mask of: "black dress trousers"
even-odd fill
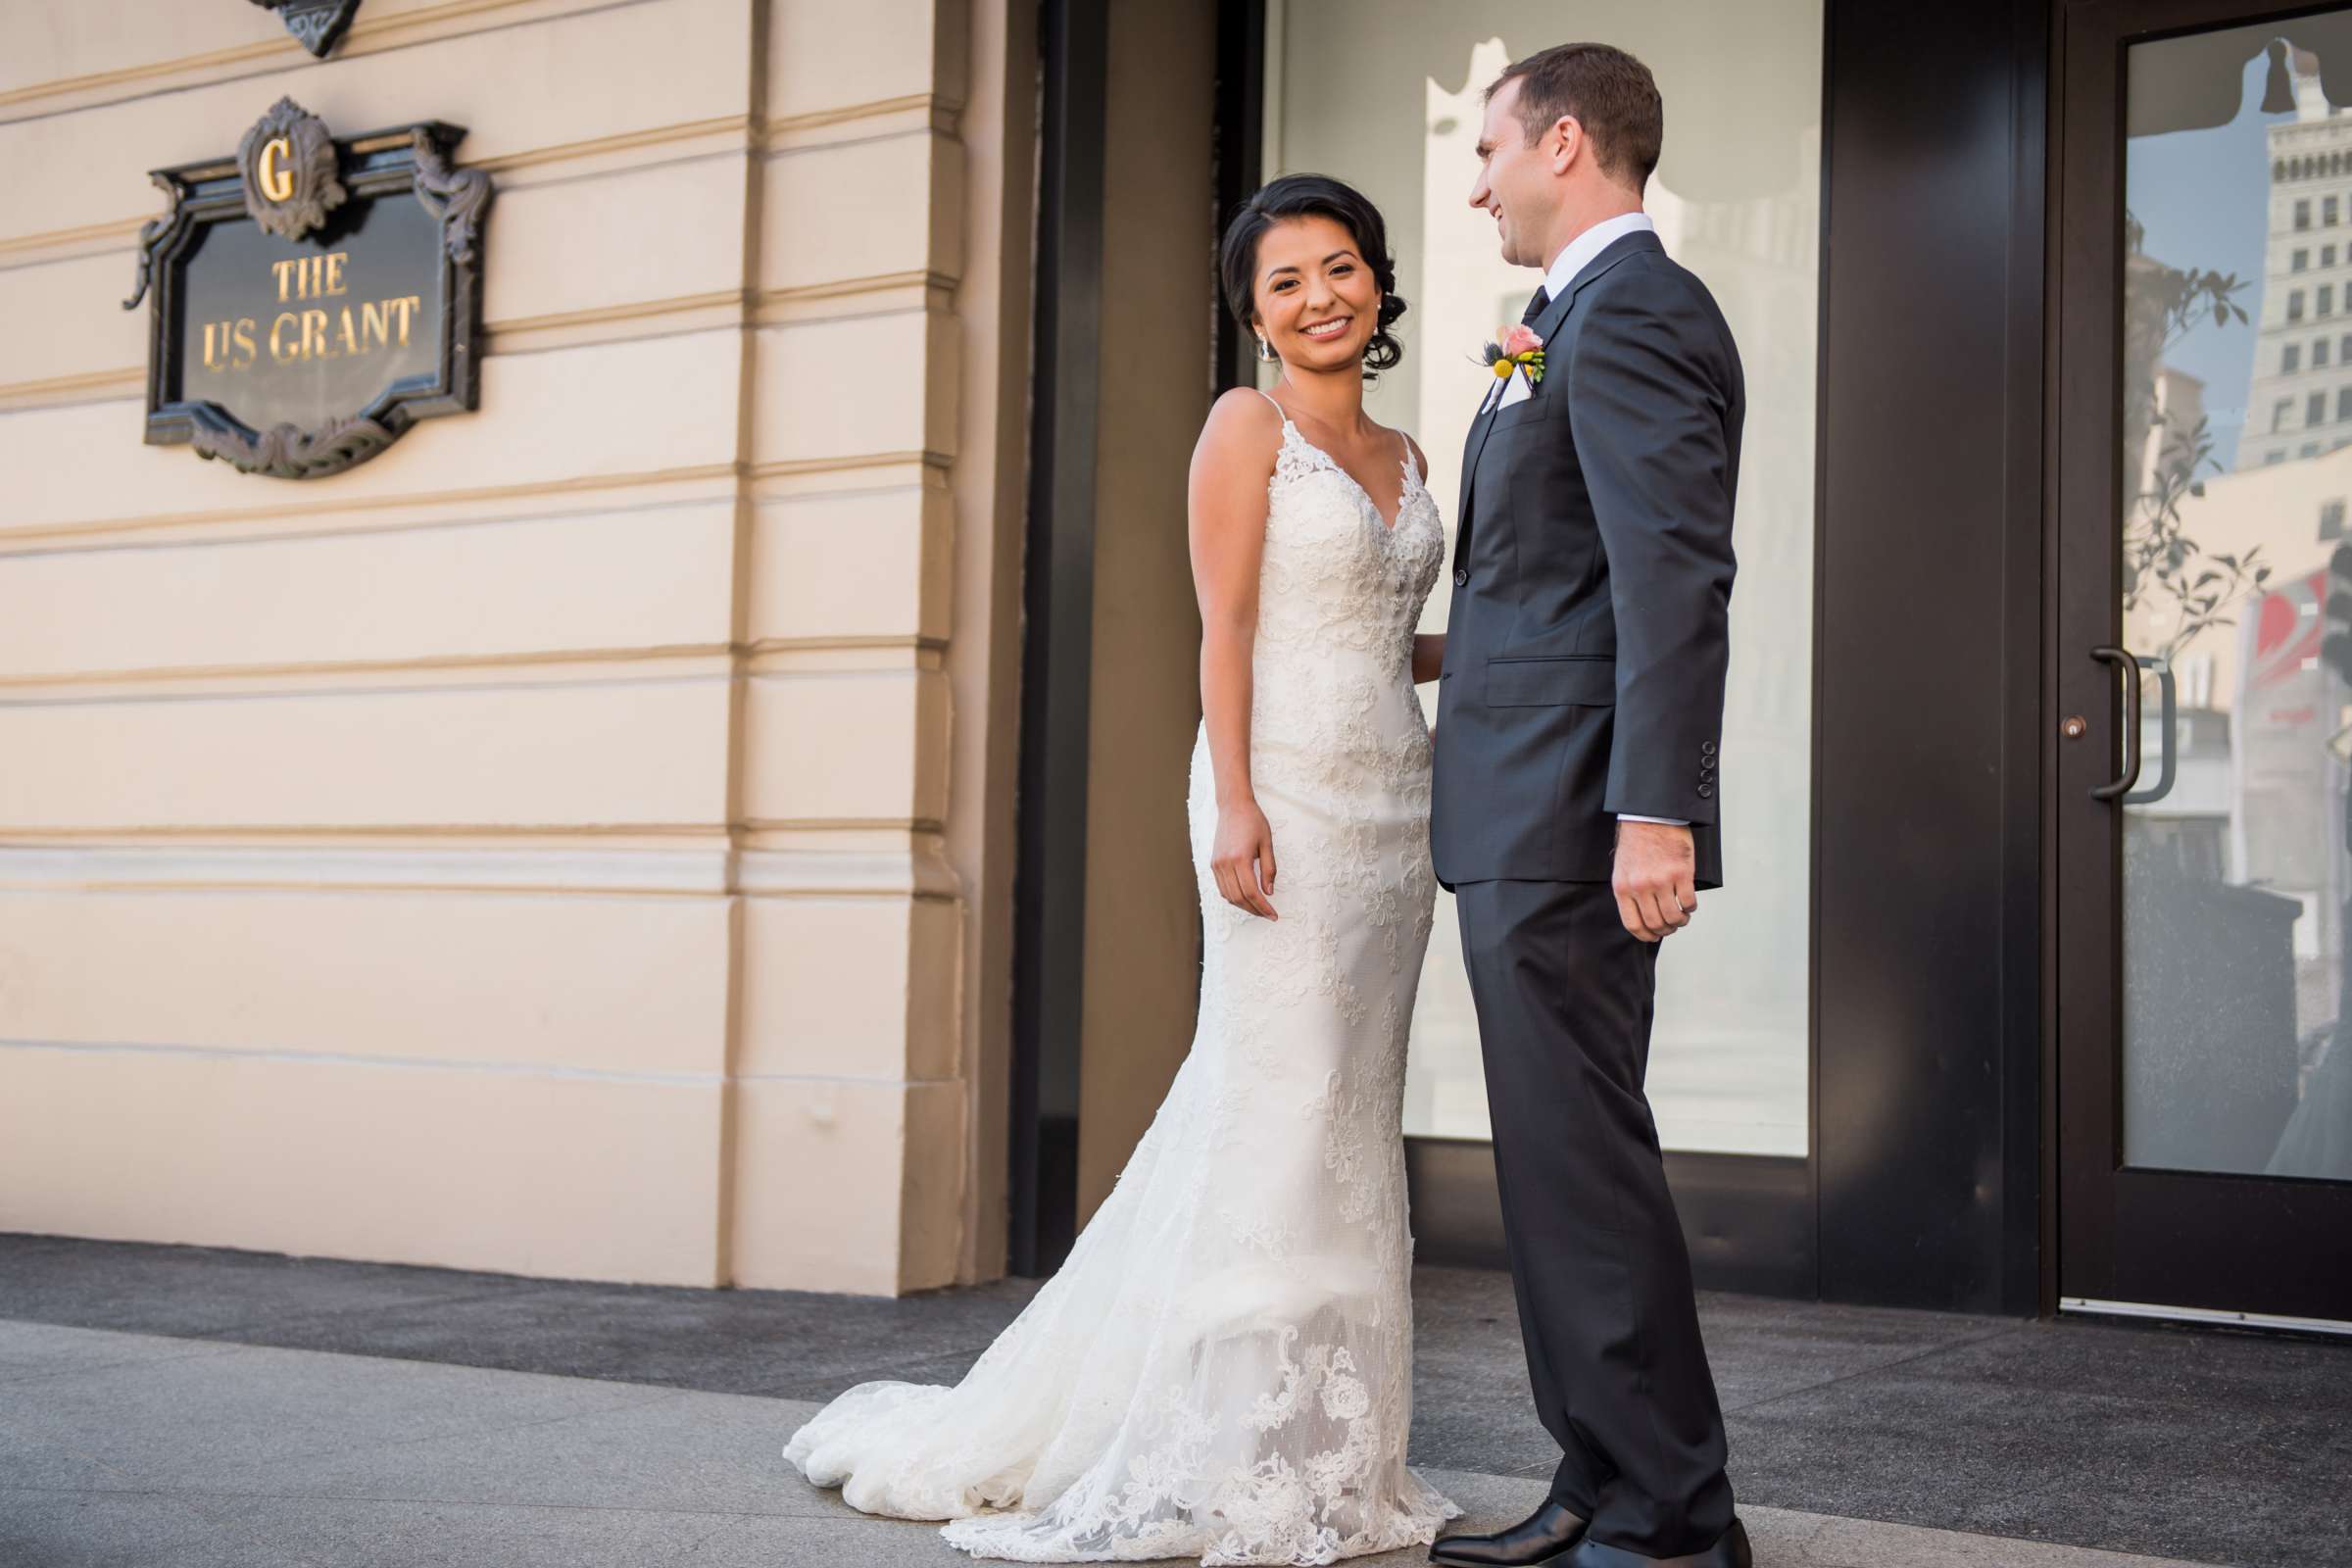
[[[1644,1085],[1659,947],[1627,932],[1607,882],[1484,880],[1456,886],[1457,915],[1480,1029],[1503,1219],[1534,1396],[1543,1423],[1563,1450],[1550,1495],[1591,1522],[1591,1539],[1648,1557],[1702,1551],[1730,1526],[1734,1509],[1721,1412],[1697,1323],[1690,1259],[1668,1188]]]

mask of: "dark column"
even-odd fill
[[[1102,312],[1103,127],[1107,21],[1101,7],[1079,0],[1044,0],[1040,40],[1043,93],[1034,341],[1035,391],[1024,599],[1010,1124],[1008,1266],[1015,1275],[1050,1274],[1066,1253],[1075,1234],[1092,636],[1100,320]]]
[[[2041,913],[2039,705],[2044,139],[2048,38],[2047,4],[1830,2],[1826,81],[1827,254],[1819,434],[1815,1131],[1821,1292],[1825,1298],[1982,1310],[2033,1312],[2038,1296]]]

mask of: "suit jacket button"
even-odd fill
[[[1457,586],[1466,585],[1469,575],[1466,568],[1457,568],[1453,574],[1453,581]]]
[[[1713,789],[1710,784],[1702,783],[1697,786],[1696,792],[1699,797],[1704,798],[1712,797]]]
[[[1716,743],[1709,741],[1702,741],[1700,748],[1702,756],[1712,756],[1717,750]]]

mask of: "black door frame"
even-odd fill
[[[2352,1316],[2352,1186],[2250,1175],[2183,1172],[2126,1166],[2122,1152],[2122,809],[2089,795],[2115,773],[2124,705],[2116,671],[2088,656],[2090,646],[2121,643],[2121,557],[2115,524],[2121,487],[2122,221],[2125,127],[2121,72],[2131,43],[2332,9],[2247,0],[2068,0],[2058,46],[2064,67],[2060,131],[2053,353],[2058,388],[2050,433],[2053,533],[2052,712],[2087,716],[2087,735],[2052,745],[2053,924],[2057,1232],[2055,1304],[2082,1309],[2147,1307],[2171,1313],[2341,1321]]]
[[[1040,0],[1039,15],[1041,111],[1033,305],[1033,403],[1024,575],[1007,1186],[1007,1268],[1018,1276],[1049,1275],[1068,1252],[1077,1232],[1081,1027],[1085,948],[1085,868],[1095,563],[1095,521],[1103,229],[1102,194],[1107,16],[1087,0]]]

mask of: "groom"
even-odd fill
[[[1702,283],[1665,255],[1641,201],[1662,144],[1662,103],[1649,70],[1622,50],[1580,42],[1517,61],[1488,89],[1473,205],[1494,215],[1504,259],[1545,272],[1522,318],[1544,346],[1541,375],[1516,372],[1491,390],[1468,436],[1435,741],[1433,860],[1455,905],[1481,1034],[1505,1230],[1534,1394],[1543,1423],[1564,1451],[1544,1507],[1499,1535],[1441,1538],[1430,1561],[1471,1568],[1555,1563],[1580,1568],[1745,1568],[1751,1556],[1725,1473],[1724,1428],[1695,1315],[1691,1273],[1643,1089],[1659,942],[1690,922],[1700,890],[1721,885],[1717,765],[1734,562],[1731,534],[1743,405],[1741,366],[1725,321]]]

